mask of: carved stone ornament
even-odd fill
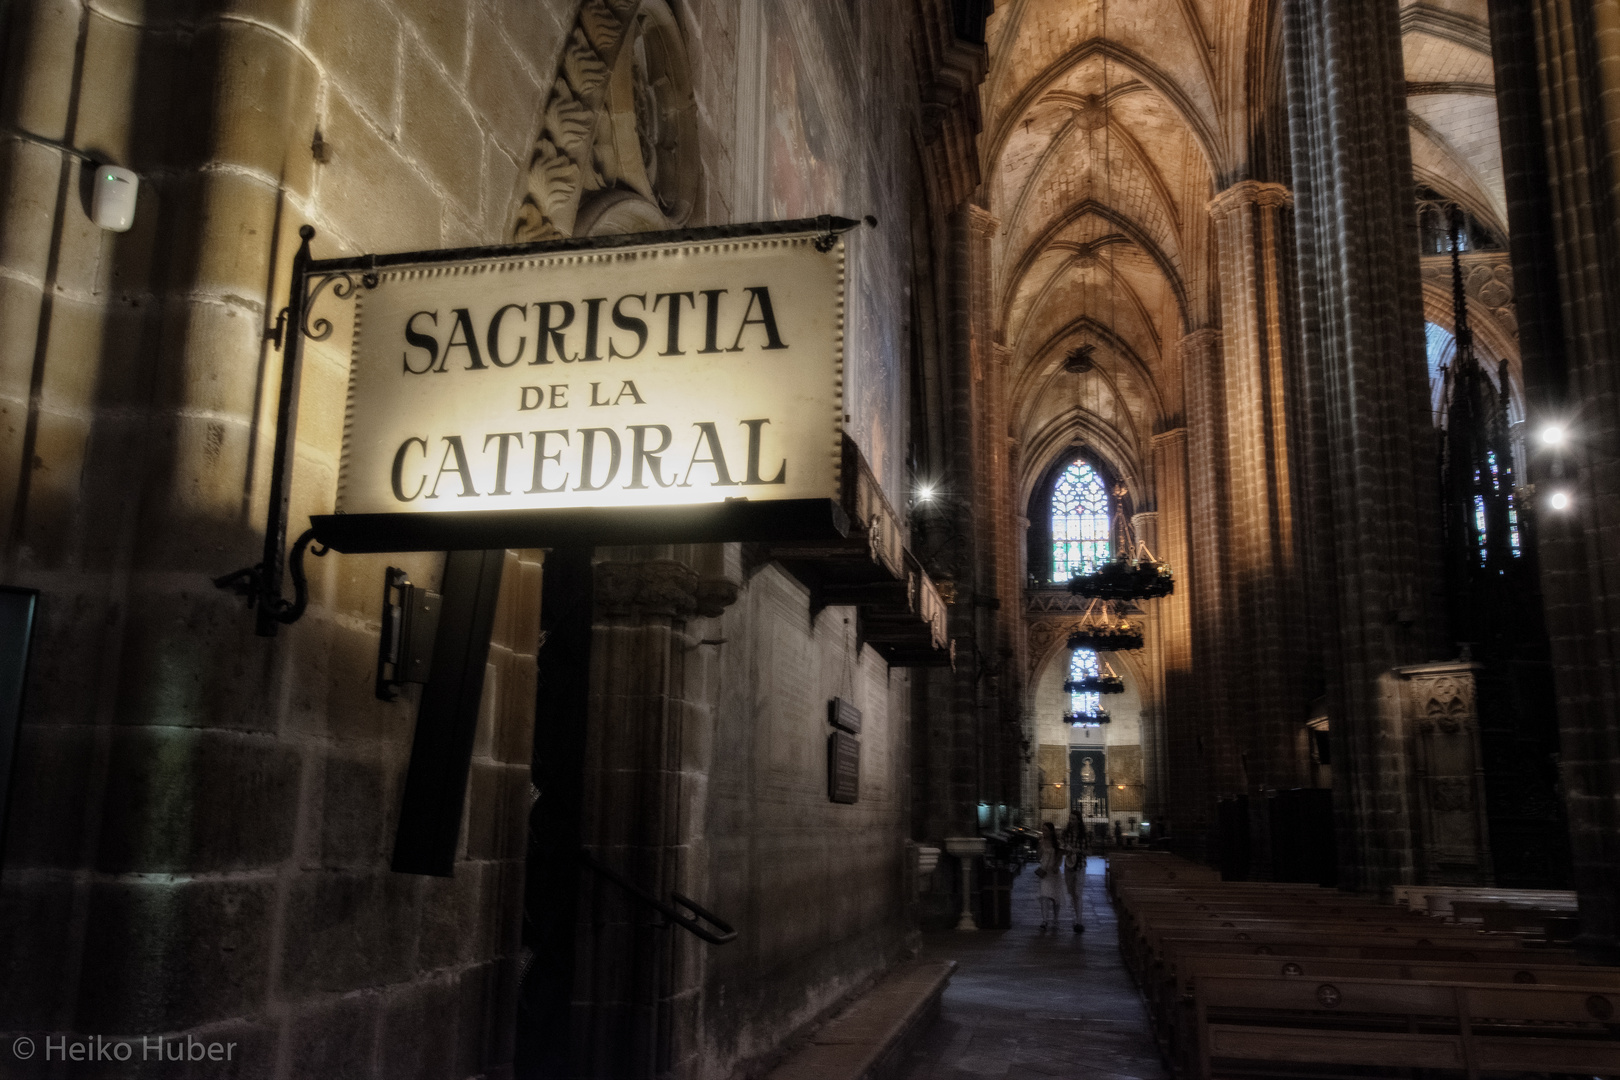
[[[1454,733],[1474,718],[1472,682],[1449,677],[1442,677],[1430,681],[1424,689],[1426,697],[1423,709],[1423,721],[1437,725],[1443,732]]]
[[[514,241],[534,241],[578,235],[623,233],[678,227],[688,219],[697,196],[696,113],[686,49],[675,17],[665,0],[586,0],[568,39],[561,66],[545,108],[541,132],[530,158],[526,191],[513,232]]]
[[[1461,257],[1466,296],[1483,308],[1509,338],[1517,335],[1517,325],[1512,266],[1506,251],[1464,252]],[[1452,273],[1449,255],[1424,256],[1422,263],[1422,274],[1426,286],[1450,296],[1452,288]]]
[[[1036,618],[1029,621],[1028,651],[1027,656],[1029,678],[1033,679],[1056,650],[1067,643],[1070,634],[1080,627],[1082,620],[1070,618],[1059,619]]]
[[[646,562],[603,562],[595,567],[595,602],[606,615],[622,615],[639,613],[681,618],[692,616],[717,617],[740,597],[740,584],[726,577],[701,575],[687,564],[669,560],[657,560]]]
[[[683,617],[698,611],[699,574],[684,563],[667,560],[634,563],[604,562],[595,566],[595,597],[598,607],[611,616],[638,613]]]

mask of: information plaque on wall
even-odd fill
[[[828,738],[828,784],[830,802],[852,804],[857,801],[859,792],[859,767],[860,745],[857,738],[843,731],[835,731]]]
[[[860,734],[862,714],[860,710],[850,702],[840,697],[835,697],[828,702],[828,718],[830,723],[837,728],[855,734]]]
[[[843,240],[799,222],[796,231],[756,230],[754,235],[681,234],[653,241],[452,258],[428,252],[417,263],[389,256],[356,292],[352,353],[335,514],[314,519],[318,538],[344,551],[545,545],[574,530],[594,542],[754,538],[831,527],[838,511],[843,424]]]

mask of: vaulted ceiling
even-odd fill
[[[983,89],[985,129],[981,142],[988,210],[1000,222],[992,243],[996,333],[1008,356],[1009,434],[1020,447],[1025,489],[1056,455],[1075,443],[1086,445],[1126,477],[1142,478],[1150,436],[1181,423],[1184,412],[1179,346],[1186,332],[1212,325],[1215,283],[1211,282],[1209,200],[1219,190],[1264,171],[1253,161],[1272,94],[1279,89],[1275,0],[1003,0],[989,22],[990,73]],[[1484,0],[1402,0],[1402,15],[1416,179],[1460,201],[1505,233],[1505,214]],[[1090,345],[1088,372],[1065,371],[1065,357]]]

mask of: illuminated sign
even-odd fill
[[[351,367],[335,516],[317,519],[317,529],[347,550],[548,543],[547,522],[613,521],[598,512],[665,509],[664,524],[720,519],[673,512],[743,503],[827,506],[841,495],[844,242],[822,231],[735,236],[686,235],[673,240],[380,264],[356,300]],[[611,527],[593,539],[612,543]],[[683,530],[708,537],[713,527]]]

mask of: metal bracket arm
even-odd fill
[[[213,579],[216,587],[230,590],[246,598],[248,607],[252,608],[262,599],[267,606],[259,611],[261,624],[268,617],[273,625],[294,623],[304,614],[308,603],[308,588],[304,562],[306,551],[318,557],[324,557],[330,549],[314,542],[315,531],[311,528],[304,531],[295,542],[287,562],[287,569],[293,579],[294,599],[290,602],[281,596],[278,585],[271,596],[265,585],[264,562]]]
[[[358,288],[350,273],[325,273],[310,288],[311,248],[315,230],[307,224],[300,228],[301,244],[293,259],[288,305],[278,315],[274,326],[263,333],[283,354],[262,561],[215,579],[215,585],[246,597],[250,609],[256,608],[256,632],[261,636],[274,636],[280,626],[297,621],[307,608],[308,593],[302,560],[315,535],[311,529],[296,540],[289,558],[286,548],[304,337],[322,341],[332,333],[331,322],[321,318],[309,323],[310,308],[321,291],[331,284],[334,297],[347,298]],[[283,571],[293,575],[295,596],[290,603],[282,595]],[[367,263],[361,283],[373,285],[377,278]],[[314,554],[324,556],[329,549],[316,544]]]
[[[680,893],[671,893],[674,906],[664,902],[647,893],[615,871],[598,861],[582,848],[577,855],[584,866],[622,888],[643,904],[656,910],[673,924],[679,926],[703,940],[716,945],[728,944],[737,938],[738,932],[728,923]],[[697,919],[682,914],[674,905],[687,909]],[[700,923],[699,918],[716,929],[712,931]]]

